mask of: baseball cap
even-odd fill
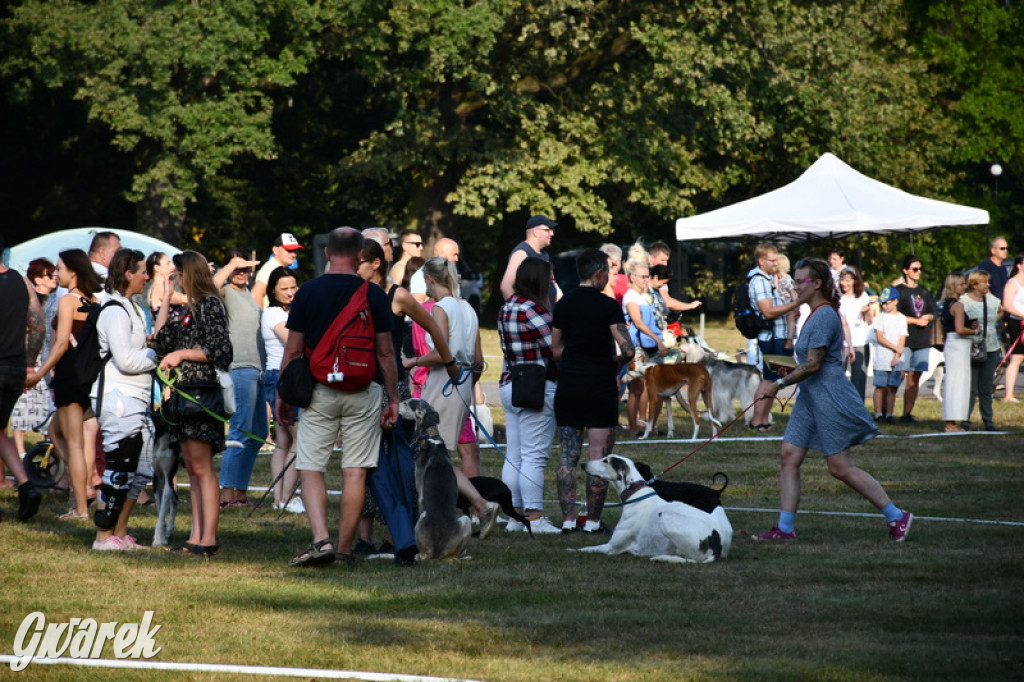
[[[883,304],[893,300],[898,300],[900,296],[899,292],[894,288],[888,287],[883,290],[879,296],[878,300],[880,304]]]
[[[543,226],[553,229],[557,227],[557,223],[543,215],[534,215],[526,222],[526,229],[530,229]]]
[[[298,241],[292,233],[281,233],[276,239],[273,246],[282,247],[289,251],[303,250],[304,248]]]

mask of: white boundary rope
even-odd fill
[[[921,516],[914,514],[914,520],[923,520],[939,522],[984,524],[1017,527],[1024,527],[1024,522],[1005,521],[947,517],[939,517]],[[797,514],[849,517],[883,518],[880,513],[823,511],[807,510],[798,510]],[[730,512],[778,513],[779,509],[757,508],[723,507]]]
[[[156,670],[251,675],[262,675],[313,678],[365,680],[379,682],[395,681],[400,682],[476,682],[472,680],[458,678],[447,678],[402,674],[303,668],[294,668],[217,664],[107,659],[40,658],[34,657],[30,665],[42,664],[51,665],[73,665],[98,668],[146,669]],[[0,663],[7,665],[19,658],[12,655],[0,654]]]

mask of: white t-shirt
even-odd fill
[[[868,341],[870,326],[863,318],[861,311],[864,307],[870,304],[870,297],[864,292],[859,296],[848,297],[843,295],[840,299],[840,313],[847,323],[851,336],[851,342],[854,347],[864,346]]]
[[[895,345],[899,340],[900,336],[906,336],[908,331],[906,317],[900,313],[891,313],[881,312],[875,319],[873,328],[882,333],[886,341]],[[881,345],[876,340],[873,344],[874,348],[872,354],[874,371],[890,371],[894,369],[891,364],[894,354],[892,350]],[[906,356],[905,354],[895,369],[901,369],[905,362]]]
[[[284,345],[273,329],[282,322],[287,322],[288,312],[279,306],[270,306],[263,313],[261,318],[260,327],[266,350],[266,370],[272,370],[279,369],[283,357]]]

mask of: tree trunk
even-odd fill
[[[137,222],[137,230],[142,233],[162,240],[174,246],[179,246],[183,243],[185,216],[184,212],[179,215],[173,214],[163,206],[163,191],[168,185],[164,183],[155,183],[147,189],[146,195],[136,206]]]

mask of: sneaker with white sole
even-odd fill
[[[125,545],[123,541],[117,535],[113,535],[102,541],[94,541],[91,548],[95,551],[130,551],[131,548]]]
[[[903,542],[906,538],[913,520],[913,514],[907,511],[903,511],[903,515],[900,520],[889,522],[888,527],[891,539],[895,542]]]
[[[529,521],[531,532],[535,534],[539,533],[544,534],[561,534],[561,528],[554,526],[549,520],[544,517],[537,518]]]
[[[291,513],[300,514],[305,514],[306,510],[300,497],[295,497],[285,506],[285,510]]]
[[[486,505],[486,510],[483,516],[480,520],[480,531],[479,538],[482,540],[487,538],[493,530],[496,523],[498,512],[500,508],[498,504],[494,502],[488,502]]]
[[[518,532],[526,530],[526,526],[521,522],[510,518],[506,526],[506,530],[509,532]]]
[[[133,551],[136,550],[146,549],[146,547],[139,544],[134,536],[127,534],[122,540],[122,544],[124,544],[126,548]]]
[[[796,540],[796,535],[795,530],[790,532],[783,532],[778,526],[774,526],[766,533],[752,535],[751,538],[758,541],[771,540]]]

